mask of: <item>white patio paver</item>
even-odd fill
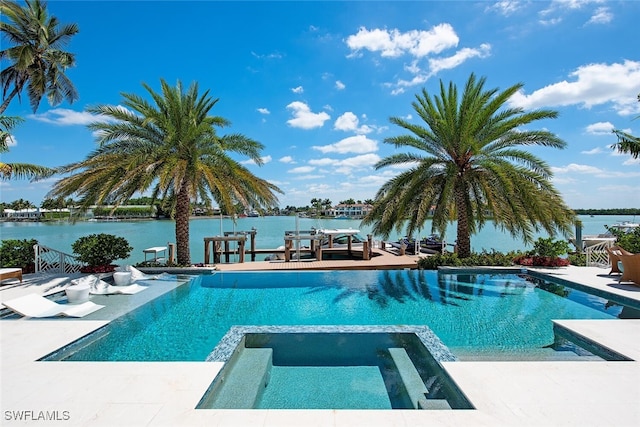
[[[236,426],[418,426],[422,425],[451,426],[469,425],[474,426],[600,426],[604,425],[633,426],[640,424],[640,369],[638,345],[640,341],[640,320],[564,321],[575,330],[637,359],[630,362],[448,362],[443,365],[477,409],[471,410],[443,411],[279,410],[198,410],[194,408],[221,367],[219,363],[191,362],[36,362],[43,356],[105,324],[108,320],[64,319],[39,320],[17,319],[0,321],[0,372],[1,376],[0,405],[3,425],[128,426],[188,426],[203,425]],[[640,287],[618,285],[616,279],[606,276],[607,270],[570,267],[551,271],[560,277],[640,300]],[[29,410],[36,417],[43,411],[68,416],[66,421],[16,421],[14,415],[25,415]]]

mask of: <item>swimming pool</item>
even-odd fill
[[[637,317],[638,311],[568,287],[517,274],[460,273],[444,274],[433,271],[409,270],[382,270],[374,271],[256,272],[227,272],[195,277],[189,282],[114,321],[94,334],[84,338],[81,344],[53,355],[45,360],[164,361],[203,361],[232,325],[427,325],[457,357],[471,358],[488,354],[503,358],[548,354],[555,341],[551,319],[612,319],[629,315]]]

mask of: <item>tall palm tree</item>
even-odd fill
[[[274,192],[282,192],[279,188],[256,176],[228,154],[233,153],[248,157],[259,165],[263,164],[260,155],[263,145],[240,134],[218,136],[215,127],[223,127],[230,124],[225,118],[208,115],[218,100],[210,98],[208,90],[200,96],[195,82],[185,91],[180,81],[174,88],[161,79],[161,93],[154,92],[147,84],[142,84],[152,98],[152,103],[135,94],[123,94],[122,106],[101,105],[87,110],[106,119],[88,126],[97,133],[98,149],[88,155],[85,160],[62,167],[59,172],[72,174],[56,183],[50,193],[51,197],[78,195],[81,199],[76,202],[82,211],[94,204],[102,204],[107,200],[117,206],[136,194],[151,191],[152,199],[170,202],[170,210],[175,220],[175,233],[177,248],[177,262],[181,265],[190,265],[189,240],[190,203],[198,198],[206,202],[215,199],[224,211],[234,212],[234,203],[240,202],[245,206],[275,206],[277,202]]]
[[[0,160],[0,179],[4,180],[13,179],[33,179],[51,176],[55,170],[42,166],[23,163],[6,163]],[[24,120],[19,117],[15,117],[0,115],[0,153],[7,153],[9,150],[9,146],[12,139],[11,130]]]
[[[48,15],[46,3],[36,0],[27,0],[24,7],[11,0],[0,0],[0,14],[6,17],[7,22],[0,22],[1,35],[14,45],[0,51],[0,60],[9,60],[12,64],[0,72],[0,82],[3,93],[3,102],[0,106],[0,114],[4,112],[13,98],[21,93],[26,86],[31,108],[35,113],[45,93],[50,104],[56,106],[66,99],[70,104],[79,98],[77,92],[71,81],[65,74],[65,70],[75,64],[74,54],[61,50],[79,30],[76,24],[70,24],[60,27],[57,17]]]
[[[544,110],[525,112],[519,108],[505,108],[505,102],[524,85],[518,83],[501,92],[497,89],[484,90],[485,78],[477,79],[472,73],[460,98],[456,86],[451,82],[447,88],[441,80],[439,96],[431,96],[424,88],[411,105],[425,125],[411,123],[401,118],[393,117],[389,120],[412,134],[388,138],[383,142],[411,150],[405,153],[395,153],[379,161],[375,169],[391,166],[412,166],[387,182],[379,189],[373,209],[364,219],[364,224],[374,224],[374,232],[387,237],[394,229],[399,232],[406,226],[409,234],[421,229],[428,218],[431,208],[435,206],[431,232],[444,235],[448,222],[457,219],[457,243],[459,256],[468,257],[471,252],[470,237],[490,219],[499,227],[530,243],[534,233],[542,228],[552,235],[559,231],[566,235],[570,230],[574,214],[566,205],[550,181],[553,173],[545,162],[518,146],[532,145],[562,148],[567,144],[550,132],[523,129],[536,120],[558,117],[556,111]]]

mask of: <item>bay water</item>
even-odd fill
[[[72,255],[72,244],[81,237],[93,234],[106,233],[125,238],[133,248],[128,259],[114,261],[118,264],[135,264],[145,260],[143,249],[156,246],[164,246],[175,241],[175,223],[171,220],[140,220],[136,221],[98,222],[81,221],[74,223],[64,221],[56,222],[0,222],[0,239],[35,239],[41,244]],[[236,219],[213,217],[193,217],[190,222],[190,240],[191,262],[196,263],[204,262],[204,238],[218,236],[230,231],[249,231],[253,228],[257,229],[256,240],[256,249],[274,249],[283,245],[285,231],[305,230],[325,228],[334,229],[356,229],[364,237],[371,233],[371,227],[362,226],[358,220],[295,218],[291,216],[269,216],[240,218]],[[487,223],[483,229],[471,237],[472,250],[477,251],[493,249],[504,252],[514,250],[529,250],[533,246],[524,244],[522,240],[515,239],[505,232],[497,228],[491,223]],[[583,225],[583,235],[604,233],[606,225],[611,225],[623,221],[635,221],[635,217],[608,215],[606,216],[578,216]],[[454,221],[448,228],[445,237],[447,244],[454,244],[456,237],[456,225]],[[431,232],[431,223],[427,222],[419,237],[428,236]],[[403,237],[404,233],[397,233],[390,236],[387,240],[396,241]],[[549,237],[545,232],[536,234],[534,240],[540,237]],[[264,255],[257,255],[256,260],[260,261],[264,259]],[[379,236],[373,235],[374,240],[382,240]]]

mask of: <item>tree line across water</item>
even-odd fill
[[[273,209],[264,213],[268,215],[291,215],[295,213],[308,212],[322,208],[332,207],[332,202],[328,199],[311,199],[311,205],[301,206],[293,206],[287,205],[286,207]],[[608,208],[602,209],[590,208],[573,209],[576,215],[597,215],[640,216],[640,208]],[[71,198],[58,198],[54,199],[48,198],[43,200],[39,207],[47,210],[66,209],[73,208],[76,202]],[[36,209],[38,206],[30,201],[21,198],[10,202],[0,202],[0,212],[9,209],[15,210]],[[129,199],[124,205],[133,206],[153,206],[155,201],[150,197],[142,197]],[[339,204],[373,204],[374,200],[369,199],[363,200],[347,199],[339,202]],[[211,214],[211,209],[201,203],[192,203],[193,209],[201,209]],[[234,213],[241,214],[245,208],[241,205],[238,205]],[[100,215],[108,215],[108,210],[106,207],[100,207]],[[132,209],[123,206],[118,209]],[[223,212],[224,215],[232,213]]]

